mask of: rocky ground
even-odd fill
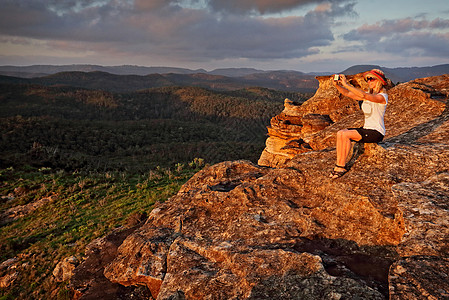
[[[356,102],[339,96],[328,77],[319,77],[320,87],[315,95],[300,107],[287,99],[284,112],[272,118],[267,145],[257,165],[244,161],[223,162],[202,170],[189,180],[173,198],[157,205],[143,222],[136,222],[92,243],[87,250],[88,257],[72,271],[71,285],[80,299],[449,299],[449,141],[449,114],[447,110],[449,75],[416,80],[390,88],[386,119],[387,135],[383,143],[362,145],[354,154],[350,171],[342,177],[334,180],[328,177],[335,160],[335,133],[341,128],[359,126],[362,119]],[[365,86],[360,73],[350,77],[354,85]]]

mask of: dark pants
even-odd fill
[[[359,141],[357,142],[370,143],[378,143],[382,141],[384,137],[381,133],[376,130],[371,129],[357,128],[347,128],[350,130],[356,130],[361,135],[362,139]]]

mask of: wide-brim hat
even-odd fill
[[[372,70],[365,72],[364,75],[365,80],[370,77],[373,77],[379,80],[385,85],[387,84],[387,80],[385,76],[384,72],[378,69],[372,69]]]

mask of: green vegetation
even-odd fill
[[[49,200],[45,204],[15,220],[7,213],[2,216],[0,231],[0,262],[16,257],[18,261],[20,274],[11,287],[0,290],[0,297],[10,297],[14,299],[59,299],[60,294],[70,294],[65,287],[66,283],[58,284],[53,281],[52,272],[59,261],[68,256],[77,256],[81,261],[86,245],[94,239],[103,236],[115,228],[126,225],[127,219],[135,214],[145,214],[150,212],[155,202],[164,201],[175,194],[187,180],[204,166],[203,160],[197,159],[188,164],[179,164],[173,169],[156,168],[144,174],[134,175],[125,172],[85,173],[57,171],[48,168],[21,170],[10,168],[0,170],[0,192],[2,196],[1,211],[5,213],[9,209],[40,201]],[[4,271],[0,276],[5,275],[8,271]]]
[[[199,88],[189,87],[170,87],[153,89],[137,92],[120,94],[101,91],[94,91],[65,87],[47,87],[28,85],[0,85],[0,129],[2,133],[0,141],[0,166],[5,167],[29,164],[38,167],[64,168],[69,171],[93,170],[100,171],[123,170],[141,173],[157,166],[168,167],[178,163],[186,163],[197,157],[201,157],[210,163],[228,160],[247,159],[256,162],[264,147],[267,126],[271,117],[278,114],[283,108],[283,100],[287,97],[301,101],[306,95],[295,93],[278,92],[259,88],[229,92],[214,92]]]
[[[59,261],[72,255],[82,259],[85,246],[91,241],[126,223],[134,214],[148,214],[156,201],[164,201],[176,194],[182,184],[207,164],[228,160],[247,159],[256,163],[264,147],[269,119],[281,111],[285,97],[301,102],[310,95],[275,91],[262,88],[220,92],[194,87],[166,87],[127,93],[116,93],[59,86],[47,87],[34,85],[0,84],[0,263],[12,258],[18,259],[16,269],[19,273],[13,284],[0,290],[0,299],[69,299],[71,294],[64,283],[56,283],[52,278],[52,272]],[[0,277],[9,274],[10,270],[3,268],[0,272]]]

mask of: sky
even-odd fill
[[[219,68],[253,68],[265,70],[293,70],[305,72],[339,72],[353,65],[373,64],[385,67],[423,67],[449,63],[449,4],[446,0],[107,0],[0,0],[0,65],[13,65],[22,66],[40,64],[64,65],[71,64],[162,66],[212,70]]]

